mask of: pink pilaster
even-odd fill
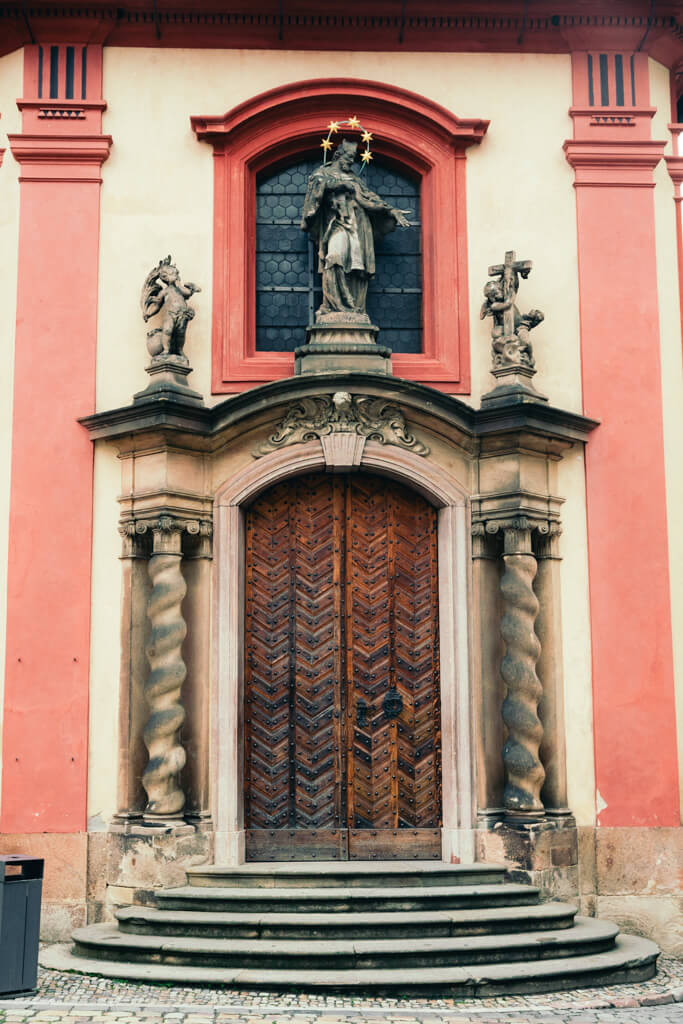
[[[10,513],[5,701],[3,729],[2,832],[75,832],[86,827],[90,594],[93,476],[93,447],[76,419],[94,410],[95,384],[100,172],[112,139],[101,134],[102,54],[100,46],[42,45],[25,49],[22,133],[8,137],[12,152],[20,167],[20,217]]]
[[[609,826],[665,826],[679,823],[666,506],[659,327],[652,171],[663,155],[664,143],[651,140],[647,55],[640,53],[582,53],[572,54],[574,104],[571,110],[575,138],[565,143],[566,157],[575,170],[579,266],[581,345],[584,408],[587,415],[602,420],[586,447],[586,468],[594,712],[595,761],[599,824]]]

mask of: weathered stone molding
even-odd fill
[[[390,444],[409,450],[418,455],[426,456],[430,451],[408,429],[404,415],[397,403],[386,399],[340,391],[330,395],[303,397],[291,405],[273,433],[253,454],[257,458],[289,445],[326,437],[333,434],[352,434],[384,444]]]

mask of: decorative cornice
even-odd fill
[[[12,153],[22,169],[21,181],[62,181],[101,182],[99,170],[108,157],[113,140],[110,135],[14,134],[8,136]]]
[[[243,129],[253,133],[261,119],[270,126],[276,121],[295,122],[294,114],[302,105],[310,112],[317,106],[327,114],[331,95],[336,105],[362,101],[370,112],[382,106],[387,109],[394,109],[405,128],[420,131],[420,126],[428,123],[432,132],[440,134],[449,145],[462,147],[481,143],[490,122],[480,119],[461,119],[442,106],[415,93],[396,86],[364,79],[330,78],[326,79],[303,80],[274,88],[251,98],[222,115],[197,115],[190,118],[192,127],[198,138],[216,144],[228,142]]]
[[[80,120],[86,118],[87,113],[94,112],[101,113],[107,109],[107,104],[103,101],[71,100],[63,99],[29,99],[21,98],[16,101],[18,109],[23,112],[34,112],[39,119],[58,120]]]
[[[598,187],[654,187],[652,172],[664,155],[665,142],[644,139],[631,141],[626,140],[593,139],[589,140],[566,140],[563,147],[567,160],[576,172],[575,187],[587,186]]]
[[[455,434],[472,439],[492,438],[503,434],[509,436],[513,445],[517,433],[532,434],[566,443],[585,442],[598,421],[547,404],[516,401],[493,408],[475,409],[455,397],[417,383],[397,378],[356,372],[326,375],[324,382],[314,376],[283,379],[240,393],[210,407],[194,407],[179,401],[167,400],[160,402],[152,399],[84,417],[79,421],[88,432],[92,440],[121,438],[127,435],[163,431],[175,435],[187,434],[210,441],[225,432],[240,432],[255,417],[261,418],[276,406],[284,411],[288,405],[303,398],[316,397],[340,391],[381,398],[399,404],[405,415],[426,414],[451,436]]]
[[[477,50],[547,52],[566,52],[575,45],[631,48],[641,42],[645,51],[670,66],[679,58],[682,34],[679,6],[669,0],[658,1],[656,14],[643,10],[644,4],[622,3],[616,12],[614,3],[606,0],[583,2],[579,13],[575,3],[554,3],[538,0],[531,7],[522,0],[471,1],[461,13],[454,12],[455,5],[433,0],[427,5],[412,4],[408,13],[372,0],[347,0],[342,10],[331,15],[329,6],[296,0],[278,5],[277,0],[233,0],[228,4],[219,0],[203,0],[201,5],[160,0],[137,0],[136,4],[117,5],[108,0],[91,0],[80,4],[3,4],[0,10],[1,54],[36,40],[51,40],[58,28],[75,41],[105,40],[110,45],[242,47],[286,46],[290,48],[346,49],[362,38],[364,49]]]
[[[273,433],[254,453],[254,457],[259,457],[289,445],[322,438],[335,433],[352,434],[384,444],[392,444],[424,456],[430,451],[408,430],[402,410],[396,403],[388,399],[339,391],[332,394],[300,399],[291,405]]]
[[[683,156],[665,156],[665,160],[670,177],[676,186],[680,186],[683,182]],[[675,199],[680,202],[681,198],[680,194],[676,194]]]

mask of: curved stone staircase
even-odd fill
[[[73,932],[73,947],[50,947],[40,958],[44,966],[128,979],[324,992],[367,991],[409,995],[447,993],[464,997],[547,991],[646,980],[654,975],[658,949],[651,941],[621,934],[614,924],[576,916],[577,907],[562,902],[540,903],[538,888],[509,881],[504,867],[481,864],[299,862],[246,864],[235,868],[202,867],[189,870],[187,886],[157,892],[155,907],[135,906],[117,911],[117,924],[90,925]]]

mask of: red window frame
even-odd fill
[[[212,393],[233,393],[293,374],[293,354],[255,350],[255,261],[256,175],[264,169],[317,150],[329,121],[354,114],[373,135],[373,151],[421,177],[423,269],[423,352],[392,356],[393,374],[453,393],[468,393],[470,389],[465,172],[466,149],[482,140],[489,122],[478,119],[462,120],[429,100],[394,86],[359,80],[331,79],[295,83],[263,93],[219,117],[193,116],[190,121],[198,139],[212,143],[214,154],[214,250],[212,340]]]

